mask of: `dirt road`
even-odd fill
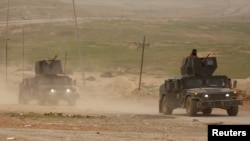
[[[79,104],[75,107],[68,107],[63,104],[58,106],[37,106],[35,103],[27,106],[22,106],[15,104],[5,104],[1,105],[0,124],[0,140],[10,139],[14,139],[22,141],[36,141],[45,140],[62,141],[103,140],[111,141],[120,140],[131,140],[142,141],[146,140],[150,141],[155,140],[176,140],[181,141],[194,140],[198,141],[207,140],[207,124],[250,124],[250,112],[242,107],[242,109],[237,117],[228,117],[225,111],[218,109],[213,111],[212,115],[207,117],[200,116],[196,117],[187,117],[184,109],[176,109],[172,116],[161,115],[157,113],[156,103],[148,99],[138,99],[136,104],[134,100],[119,100],[116,98],[112,99],[116,101],[111,104],[109,100],[104,98],[101,103],[100,99],[90,100],[93,102],[97,102],[97,104],[89,105]],[[87,100],[83,98],[78,103],[83,103]],[[113,109],[111,110],[111,105],[113,105]]]

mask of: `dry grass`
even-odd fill
[[[219,67],[216,73],[229,75],[233,77],[249,77],[249,43],[250,27],[248,23],[250,13],[246,12],[249,8],[246,0],[232,1],[223,0],[215,3],[203,0],[199,1],[195,0],[185,4],[181,2],[173,0],[158,0],[153,2],[140,0],[135,3],[134,1],[119,1],[109,0],[104,2],[96,0],[92,1],[86,1],[77,1],[76,5],[79,22],[79,29],[81,53],[83,57],[83,63],[86,69],[112,69],[123,68],[127,70],[132,70],[137,73],[140,63],[141,48],[127,49],[134,42],[142,42],[143,35],[146,35],[146,42],[150,43],[150,46],[146,48],[145,57],[145,71],[149,72],[154,72],[154,70],[162,70],[162,75],[178,75],[182,57],[187,55],[192,48],[197,48],[200,56],[209,53],[218,57]],[[9,65],[22,66],[22,44],[23,40],[22,25],[14,24],[13,21],[26,23],[24,29],[25,64],[29,67],[33,67],[34,61],[46,58],[56,54],[63,60],[66,50],[70,58],[68,61],[69,65],[72,69],[79,69],[79,53],[75,40],[76,40],[73,16],[73,9],[71,1],[58,0],[43,2],[38,1],[16,0],[12,0],[10,4],[10,19],[8,49]],[[1,38],[4,38],[5,32],[6,8],[7,1],[0,1],[0,28]],[[4,54],[5,45],[3,41],[0,45],[0,54]],[[5,59],[0,59],[2,65]],[[33,22],[37,24],[30,24]]]

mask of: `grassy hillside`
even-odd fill
[[[79,69],[81,61],[86,70],[118,70],[121,68],[134,73],[138,73],[140,65],[142,47],[134,48],[135,43],[142,42],[144,34],[146,37],[146,43],[149,43],[145,50],[144,70],[145,72],[163,76],[176,76],[180,75],[180,65],[183,57],[188,55],[193,48],[198,49],[198,56],[205,56],[209,53],[213,56],[218,57],[218,68],[215,74],[225,74],[234,77],[250,77],[250,43],[249,39],[250,35],[250,25],[248,21],[248,16],[245,12],[239,16],[236,14],[224,17],[224,21],[217,19],[215,12],[227,13],[224,3],[208,3],[205,1],[200,1],[200,3],[186,6],[176,1],[169,0],[166,2],[172,2],[172,7],[166,3],[159,4],[146,1],[141,5],[128,5],[129,3],[120,1],[116,3],[105,3],[96,0],[92,2],[84,1],[78,1],[77,5],[79,18],[79,28],[80,42],[76,42],[76,36],[71,3],[63,0],[45,2],[33,1],[26,5],[24,0],[15,3],[15,0],[12,0],[10,4],[15,5],[15,10],[11,8],[11,20],[16,20],[26,21],[25,25],[15,24],[10,22],[9,29],[8,54],[8,64],[14,66],[22,67],[22,53],[24,45],[24,58],[26,66],[32,66],[36,60],[44,59],[48,57],[53,57],[56,53],[62,61],[67,50],[68,55],[68,66],[75,70]],[[4,2],[0,2],[0,11],[2,11],[0,17],[0,37],[4,39],[6,30],[4,20],[5,11]],[[186,21],[178,19],[187,11],[185,16],[201,11],[202,7],[210,7],[217,8],[217,11],[203,11],[201,15],[194,19],[195,16],[185,17]],[[0,63],[4,64],[5,46],[3,39],[0,45],[0,54],[3,54]],[[165,16],[162,12],[167,8],[172,9],[172,15]],[[30,24],[35,19],[44,19],[44,23]],[[69,19],[62,22],[55,22],[56,18],[60,19],[65,18]],[[18,15],[18,7],[27,13]],[[213,15],[213,18],[203,18],[206,13]],[[30,19],[26,20],[21,19],[24,15],[29,15]],[[184,8],[177,14],[177,18],[173,18],[178,10],[180,8]],[[83,19],[85,15],[80,13],[88,13],[88,19]],[[126,6],[122,12],[119,6]],[[247,1],[241,0],[237,4],[243,3]],[[112,18],[116,16],[122,16],[118,18]],[[61,13],[65,9],[65,14]],[[192,12],[191,7],[195,9]],[[237,19],[245,19],[240,21]]]

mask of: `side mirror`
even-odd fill
[[[237,88],[237,81],[235,79],[233,82],[233,87],[234,89]]]

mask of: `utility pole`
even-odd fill
[[[8,29],[9,15],[9,0],[8,1],[7,9],[6,18],[6,28],[5,43],[5,86],[7,86],[8,74],[8,39],[9,41],[8,36]]]
[[[22,73],[23,77],[24,80],[24,55],[25,57],[24,48],[24,27],[23,25],[22,32],[23,37],[22,40],[23,48],[22,53],[23,51],[22,57],[23,55],[22,62],[22,67],[23,75]]]
[[[144,35],[142,49],[141,62],[140,72],[139,85],[139,90],[140,92],[141,84],[142,72],[144,60],[144,55],[145,41],[145,35]]]
[[[72,0],[73,2],[74,15],[75,23],[75,29],[77,40],[78,50],[79,54],[80,64],[82,76],[83,86],[85,86],[85,76],[83,68],[82,59],[82,53],[80,45],[80,41],[78,29],[77,17],[76,14],[75,2],[76,1]]]

